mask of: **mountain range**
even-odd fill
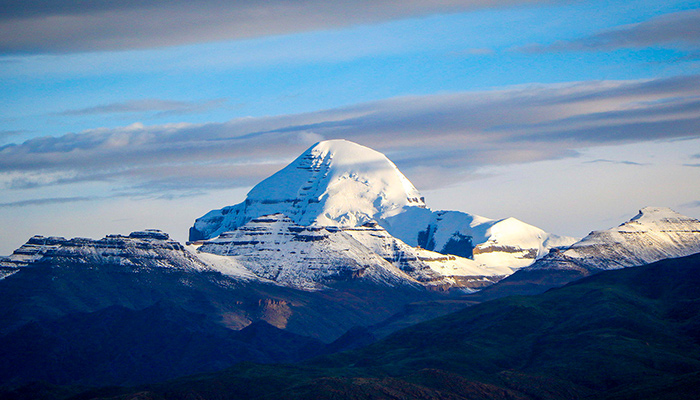
[[[645,207],[633,218],[616,227],[600,231],[594,231],[566,249],[555,249],[527,268],[522,269],[501,281],[498,287],[494,287],[479,294],[481,299],[488,299],[510,294],[531,294],[540,293],[546,290],[601,271],[640,265],[664,259],[683,256],[700,252],[700,224],[698,220],[679,214],[668,208],[652,207]]]
[[[491,219],[457,211],[431,211],[420,193],[385,155],[350,141],[334,140],[317,143],[283,169],[254,187],[243,202],[211,211],[196,220],[185,245],[171,239],[167,233],[154,229],[96,239],[34,236],[11,255],[0,260],[0,352],[6,362],[0,374],[0,386],[19,387],[38,380],[60,385],[137,385],[222,369],[244,361],[263,363],[294,362],[366,345],[409,326],[458,311],[468,306],[514,294],[537,294],[572,281],[609,270],[637,266],[665,259],[700,253],[700,222],[666,208],[646,207],[629,221],[611,229],[593,232],[581,240],[555,235],[513,218]],[[535,395],[498,384],[490,389],[516,398]],[[576,395],[592,390],[587,385],[564,385]],[[369,374],[370,387],[391,376]],[[439,369],[448,376],[456,371]],[[405,343],[417,343],[404,335]],[[555,391],[559,397],[568,391]]]

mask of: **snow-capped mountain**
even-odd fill
[[[418,282],[435,288],[452,286],[480,288],[512,273],[516,269],[529,265],[554,246],[572,244],[576,239],[558,237],[513,218],[494,220],[455,211],[432,211],[426,208],[423,198],[410,182],[386,156],[369,148],[344,140],[330,140],[315,144],[285,168],[255,186],[242,203],[212,211],[197,220],[190,230],[190,241],[209,240],[198,249],[199,254],[209,253],[229,257],[260,276],[282,284],[306,289],[323,287],[323,281],[339,275],[370,276],[380,280],[387,278]]]
[[[557,236],[512,217],[496,220],[457,211],[432,211],[428,209],[410,208],[404,212],[387,219],[383,224],[391,234],[412,246],[417,246],[442,253],[455,255],[472,259],[476,265],[487,267],[507,267],[513,270],[527,266],[546,254],[550,248],[568,246],[576,242],[576,238]]]
[[[190,241],[214,238],[222,233],[238,228],[254,218],[271,214],[282,213],[299,225],[306,226],[314,224],[324,226],[359,226],[369,221],[384,219],[402,212],[406,206],[424,207],[423,198],[410,182],[386,156],[369,148],[344,140],[330,140],[317,143],[284,168],[255,186],[248,194],[244,202],[218,210],[213,210],[197,220],[190,230]]]
[[[531,265],[520,269],[511,275],[475,295],[481,301],[516,294],[522,295],[542,293],[550,288],[557,287],[581,278],[601,271],[643,265],[664,259],[684,256],[700,253],[700,221],[677,213],[669,208],[647,207],[641,209],[636,216],[616,227],[600,231],[594,231],[568,248],[554,249]]]
[[[680,214],[668,208],[658,207],[645,207],[633,218],[617,227],[606,230],[593,232],[564,251],[553,252],[528,268],[532,270],[541,269],[566,269],[603,270],[616,269],[645,264],[668,258],[684,256],[700,252],[700,221]]]
[[[169,314],[159,320],[179,328],[199,324],[205,335],[226,329],[240,330],[261,320],[292,333],[331,343],[355,326],[375,326],[369,333],[383,336],[408,325],[442,315],[477,301],[512,294],[537,293],[601,270],[619,268],[700,252],[700,222],[663,208],[643,208],[637,216],[616,228],[595,232],[572,245],[573,239],[558,237],[513,218],[495,220],[457,211],[430,211],[417,190],[386,157],[375,151],[347,141],[327,141],[314,145],[290,165],[253,188],[244,203],[212,211],[196,221],[191,231],[193,241],[184,246],[157,229],[95,239],[35,236],[0,263],[0,334],[5,342],[13,344],[28,333],[53,332],[54,326],[72,334],[108,315],[122,314],[120,321],[142,321],[153,312]],[[158,354],[182,354],[179,342],[170,344]],[[131,355],[133,339],[127,334],[129,341],[119,350]],[[277,331],[269,341],[277,343],[280,336]],[[67,346],[57,341],[60,351]],[[52,328],[34,329],[43,324]]]

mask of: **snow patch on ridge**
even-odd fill
[[[257,280],[266,281],[265,279],[261,278],[256,275],[235,258],[218,255],[199,251],[201,244],[190,244],[185,246],[185,249],[193,256],[197,258],[212,270],[217,271],[224,275],[242,280]],[[269,283],[273,283],[273,281],[268,281]]]
[[[390,234],[409,244],[445,254],[452,254],[472,259],[475,264],[483,267],[516,269],[530,265],[537,259],[548,253],[549,248],[572,245],[577,239],[554,235],[512,217],[496,220],[457,211],[432,211],[428,209],[408,209],[403,213],[390,218],[383,222]]]
[[[617,227],[601,231],[595,231],[559,254],[554,254],[544,258],[530,267],[532,269],[586,269],[590,270],[615,269],[645,264],[668,258],[684,256],[700,252],[700,221],[680,214],[668,208],[660,207],[645,207],[633,218]],[[560,259],[567,262],[555,262]]]
[[[84,264],[109,264],[139,267],[184,269],[200,271],[208,269],[201,261],[185,250],[180,243],[169,238],[168,234],[162,231],[149,229],[148,230],[132,232],[129,236],[115,235],[108,235],[104,238],[97,240],[86,238],[73,238],[34,236],[1,263],[3,267],[29,267],[34,263],[46,259],[50,259],[58,264],[65,262]]]

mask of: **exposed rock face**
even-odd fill
[[[59,265],[62,260],[80,264],[112,264],[139,267],[160,267],[201,270],[206,268],[205,264],[190,253],[178,242],[170,239],[167,233],[157,230],[134,231],[129,236],[115,235],[109,235],[102,239],[97,240],[85,238],[73,238],[34,236],[1,263],[5,267],[24,267],[40,260],[50,259]]]

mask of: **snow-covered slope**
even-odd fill
[[[413,246],[417,246],[445,254],[452,254],[472,259],[478,266],[516,269],[530,265],[537,259],[547,254],[550,248],[568,246],[574,243],[577,239],[554,235],[512,217],[498,220],[491,219],[458,211],[432,211],[428,209],[411,208],[382,222],[388,231],[394,236]]]
[[[242,264],[233,258],[198,252],[196,246],[184,246],[180,243],[171,239],[167,233],[153,229],[133,232],[127,236],[114,234],[98,240],[86,238],[73,238],[34,236],[7,258],[0,260],[0,279],[18,271],[19,268],[31,266],[34,262],[45,261],[58,265],[67,262],[93,266],[100,265],[118,265],[138,268],[168,268],[195,272],[200,271],[216,271],[240,281],[253,280],[274,283],[256,275]]]
[[[323,289],[331,282],[352,279],[365,279],[390,285],[403,284],[418,284],[415,280],[367,248],[337,227],[303,226],[297,224],[283,214],[272,214],[253,219],[242,227],[205,242],[198,249],[199,255],[208,253],[232,258],[258,276],[286,286],[309,290]]]
[[[354,227],[342,228],[347,233],[370,249],[422,283],[437,288],[443,288],[456,287],[469,290],[475,290],[491,284],[513,273],[513,269],[507,266],[495,265],[484,265],[478,261],[449,254],[444,254],[409,245],[391,235],[382,227],[377,224],[368,224],[361,227]]]
[[[668,258],[684,256],[700,252],[700,221],[680,214],[668,208],[654,207],[645,207],[633,218],[617,227],[606,230],[593,232],[564,251],[552,253],[528,268],[532,270],[543,269],[574,269],[597,270],[615,269],[645,264]]]
[[[355,143],[343,140],[330,140],[317,143],[284,168],[255,186],[248,194],[244,202],[218,210],[213,210],[197,220],[190,230],[190,241],[212,238],[243,225],[254,218],[282,212],[297,224],[307,226],[313,224],[325,226],[359,226],[369,221],[383,219],[399,213],[407,206],[424,207],[423,197],[387,157],[378,152]]]
[[[186,250],[180,243],[169,238],[167,233],[157,230],[134,231],[129,236],[115,235],[109,235],[102,239],[97,240],[86,238],[73,238],[34,236],[5,260],[2,263],[4,267],[26,267],[35,262],[46,259],[51,259],[56,264],[60,264],[63,259],[72,263],[87,264],[123,265],[137,267],[154,267],[199,270],[207,269],[206,265],[195,256]]]
[[[451,255],[447,255],[409,246],[392,236],[377,223],[368,223],[360,227],[313,226],[300,226],[281,213],[256,218],[241,227],[204,242],[197,249],[197,254],[202,258],[217,255],[243,266],[258,276],[285,286],[306,290],[325,289],[331,282],[353,279],[363,279],[388,285],[412,285],[438,289],[455,286],[467,289],[481,288],[513,272],[508,268],[492,268],[480,266],[472,260]]]

